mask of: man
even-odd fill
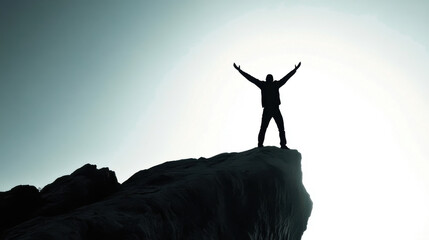
[[[268,127],[271,118],[274,118],[278,128],[280,139],[280,144],[281,148],[285,149],[289,149],[286,145],[287,141],[286,140],[283,119],[279,107],[280,103],[279,88],[283,86],[288,80],[288,79],[294,75],[296,71],[300,66],[302,62],[299,62],[291,72],[278,81],[273,81],[273,77],[270,73],[266,77],[266,81],[261,81],[253,77],[240,69],[240,66],[238,66],[234,63],[234,67],[248,80],[253,83],[261,89],[262,99],[262,107],[264,108],[262,117],[262,121],[258,137],[258,147],[263,147],[263,144],[267,127]]]

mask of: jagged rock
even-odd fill
[[[120,187],[115,174],[107,168],[97,169],[95,165],[87,164],[78,169],[70,175],[63,176],[43,188],[40,193],[35,186],[24,185],[18,186],[6,192],[0,192],[0,237],[4,230],[36,216],[51,216],[65,213],[77,208],[100,200],[116,191]]]
[[[241,153],[224,153],[211,158],[190,159],[168,162],[137,173],[121,185],[118,191],[99,201],[60,215],[35,218],[9,229],[4,236],[5,239],[282,239],[293,240],[300,239],[305,230],[312,207],[312,202],[302,183],[301,156],[296,150],[284,150],[273,147],[257,148]]]
[[[70,175],[64,176],[57,179],[52,183],[47,185],[40,191],[45,204],[40,211],[40,215],[54,215],[66,212],[84,205],[95,202],[111,194],[117,190],[119,186],[115,173],[107,168],[96,169],[96,165],[87,164],[76,170]]]

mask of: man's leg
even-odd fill
[[[280,144],[281,148],[287,148],[286,145],[287,141],[286,141],[284,125],[283,119],[281,114],[280,109],[276,109],[276,111],[274,111],[273,117],[277,125],[279,133],[280,140]]]
[[[258,136],[258,147],[263,147],[263,144],[265,136],[266,131],[270,121],[272,117],[272,111],[270,111],[264,108],[262,118],[260,130]]]

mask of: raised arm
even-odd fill
[[[261,81],[260,81],[249,74],[245,72],[240,69],[240,66],[237,66],[234,62],[234,68],[238,70],[245,78],[259,87]]]
[[[284,85],[288,80],[288,79],[294,75],[297,69],[301,66],[301,62],[299,62],[299,64],[294,66],[296,67],[285,76],[281,79],[280,78],[279,83],[280,87]]]

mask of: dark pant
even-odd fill
[[[264,108],[262,117],[262,121],[259,134],[258,137],[258,146],[263,146],[266,130],[268,126],[271,119],[272,118],[274,118],[278,128],[280,140],[280,144],[282,147],[287,145],[286,144],[286,140],[283,119],[279,107],[274,107],[276,108]]]

